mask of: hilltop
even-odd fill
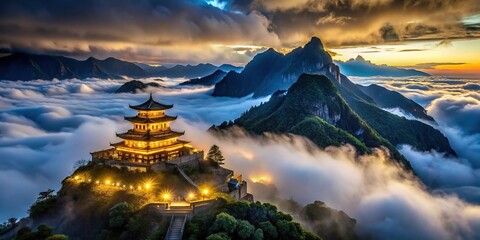
[[[57,194],[50,192],[42,197],[29,209],[29,217],[21,220],[14,228],[0,236],[0,239],[13,239],[17,231],[24,232],[26,228],[34,229],[46,226],[54,233],[66,235],[70,239],[164,239],[173,218],[162,207],[166,198],[173,200],[177,193],[194,191],[192,185],[184,180],[179,174],[170,171],[140,173],[112,167],[90,163],[79,168],[62,182],[62,187]],[[306,230],[289,215],[280,211],[273,204],[235,200],[227,194],[211,190],[206,196],[195,195],[191,197],[201,200],[207,198],[207,200],[185,224],[184,239],[214,239],[213,236],[228,236],[244,239],[322,239]],[[353,233],[355,221],[344,214],[338,218],[338,212],[323,205],[317,207],[323,214],[312,216],[314,210],[311,205],[299,209],[302,222],[323,220],[328,223],[319,225],[327,239],[339,239],[330,237],[342,234],[338,228],[347,229]],[[196,171],[188,170],[189,175],[217,176],[211,172],[223,169],[206,162]],[[356,239],[355,233],[347,238],[340,239]],[[330,215],[337,216],[332,219]],[[337,227],[331,227],[333,223]]]

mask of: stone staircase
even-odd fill
[[[170,224],[166,235],[165,240],[181,240],[183,235],[184,226],[187,219],[187,214],[173,214],[171,220]]]

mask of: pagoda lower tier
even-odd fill
[[[171,161],[181,157],[197,153],[198,151],[194,148],[186,141],[177,140],[177,142],[168,146],[161,147],[157,147],[153,148],[148,146],[143,148],[139,147],[134,148],[127,145],[122,141],[117,143],[111,144],[114,148],[99,151],[91,153],[92,159],[97,160],[118,160],[126,163],[145,164],[151,165],[155,163]]]

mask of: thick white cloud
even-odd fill
[[[249,179],[270,179],[284,199],[292,198],[304,205],[319,199],[331,207],[342,210],[357,220],[357,229],[361,237],[375,239],[478,239],[480,214],[480,207],[466,203],[453,195],[432,194],[415,178],[389,162],[382,151],[377,151],[374,155],[357,158],[353,149],[347,146],[340,148],[329,148],[324,151],[315,148],[303,138],[297,137],[292,138],[275,136],[267,140],[237,134],[236,137],[219,139],[203,132],[196,125],[192,126],[190,122],[181,122],[182,126],[187,130],[187,137],[205,149],[212,144],[219,145],[227,160],[225,165]],[[265,195],[254,187],[250,189],[256,197]]]
[[[246,98],[239,99],[210,97],[211,88],[177,88],[172,85],[178,80],[167,80],[170,87],[156,89],[153,94],[162,101],[176,105],[169,113],[180,116],[172,127],[186,131],[185,139],[191,140],[196,147],[207,149],[212,144],[219,145],[227,159],[227,165],[248,179],[268,176],[284,198],[292,198],[302,203],[320,200],[335,208],[343,210],[352,217],[357,218],[358,232],[361,236],[376,239],[476,239],[480,230],[480,210],[478,205],[465,202],[461,197],[475,203],[479,195],[471,192],[479,190],[478,173],[471,157],[460,156],[463,160],[446,158],[440,153],[419,153],[406,146],[401,149],[428,188],[412,176],[386,161],[381,150],[370,156],[356,157],[354,150],[348,146],[323,150],[307,148],[305,139],[297,137],[291,139],[281,136],[273,136],[268,140],[244,136],[227,139],[220,139],[204,132],[211,124],[233,119],[251,106],[266,100]],[[116,141],[114,134],[130,127],[123,119],[123,115],[131,115],[135,112],[128,109],[128,105],[146,100],[147,94],[111,94],[124,81],[92,80],[83,81],[75,80],[47,82],[43,81],[23,82],[0,81],[0,121],[0,156],[0,187],[10,194],[0,196],[0,210],[0,218],[5,219],[12,216],[22,216],[39,192],[53,187],[58,188],[61,180],[70,173],[76,160],[89,158],[89,152],[108,147],[108,143]],[[409,84],[418,84],[422,80],[394,79],[356,79],[360,81],[381,83],[390,88],[401,89],[402,93],[412,91],[427,96],[453,88],[450,84],[428,82],[433,90],[420,92],[415,88],[402,87]],[[452,139],[459,134],[467,133],[455,127],[451,134],[446,133],[439,120],[439,128],[446,134],[459,154],[477,151],[469,146],[461,150]],[[459,138],[459,142],[467,140],[478,143],[478,135],[470,134]],[[251,183],[251,190],[257,197],[262,194]],[[452,91],[456,94],[476,96],[470,92]],[[94,91],[78,91],[83,85]],[[18,97],[11,93],[21,91],[24,96]],[[21,200],[11,198],[10,196],[20,196]],[[464,83],[454,85],[462,89]]]

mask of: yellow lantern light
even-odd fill
[[[162,197],[163,197],[164,201],[167,202],[170,198],[170,194],[166,193],[164,193]]]

